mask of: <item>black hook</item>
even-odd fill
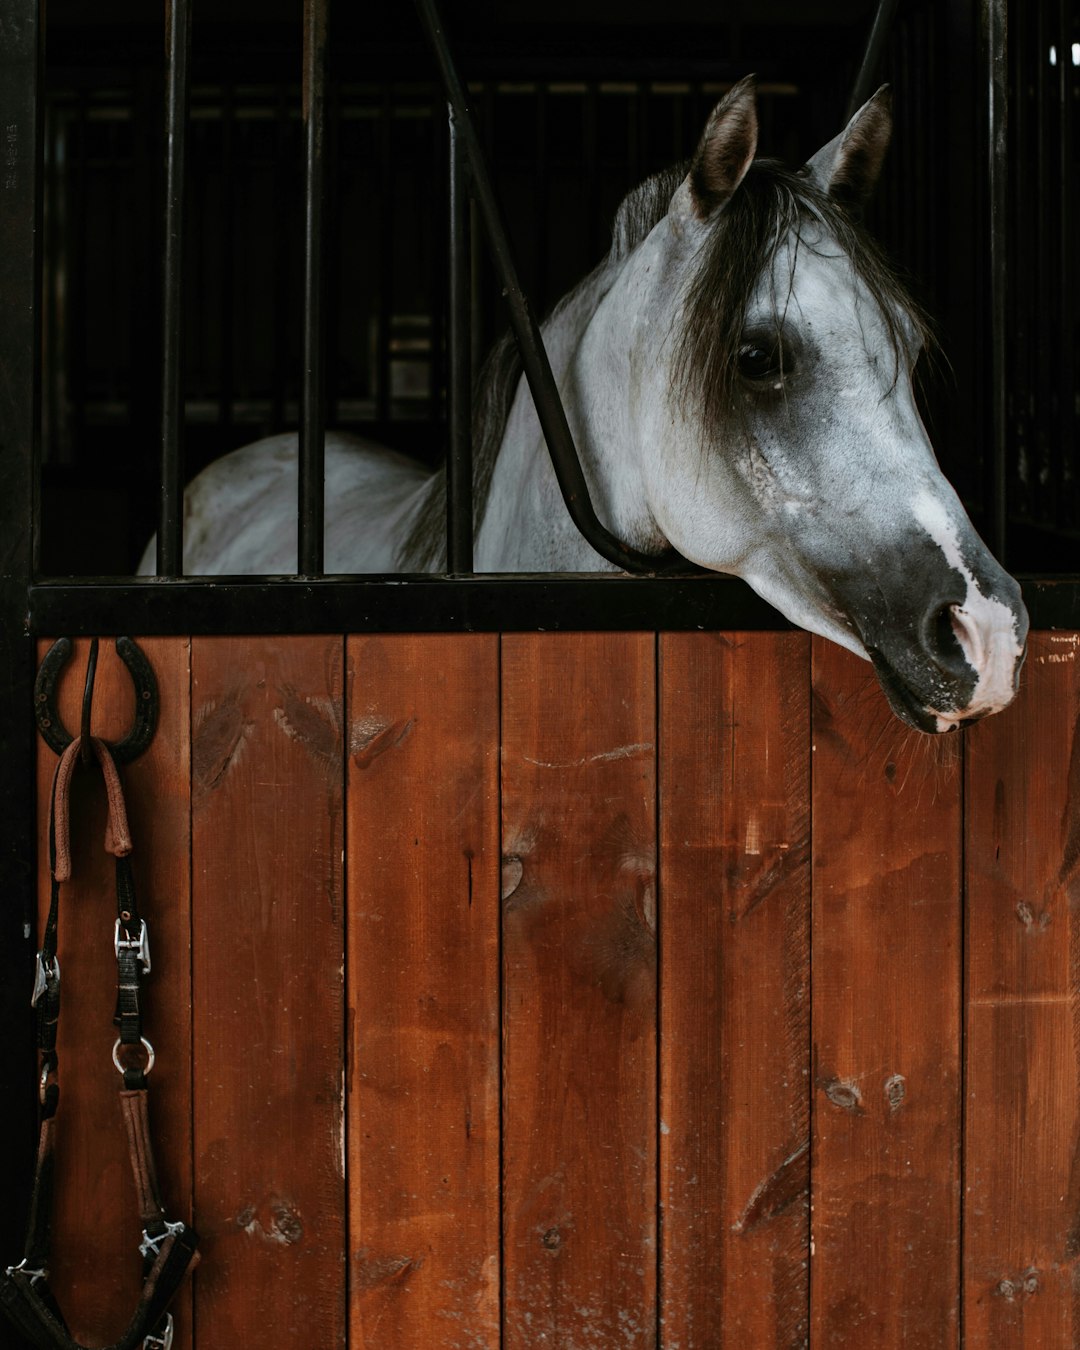
[[[159,704],[157,683],[150,663],[135,642],[126,637],[118,637],[115,643],[116,650],[131,676],[134,690],[134,717],[131,729],[123,739],[109,745],[113,758],[119,763],[129,763],[143,753],[150,743],[156,730]],[[35,683],[35,717],[40,734],[54,752],[60,756],[73,739],[60,718],[56,700],[59,674],[70,657],[72,649],[71,639],[64,637],[55,642],[42,661]],[[85,757],[89,752],[90,721],[96,671],[98,639],[94,638],[91,644],[83,696],[80,733],[82,737],[81,754]]]

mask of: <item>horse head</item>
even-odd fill
[[[641,545],[656,548],[667,542],[702,566],[739,575],[792,621],[871,659],[892,708],[904,721],[927,732],[949,731],[1006,706],[1014,695],[1025,650],[1027,619],[1018,584],[993,559],[940,470],[917,408],[911,374],[928,337],[926,324],[882,255],[858,222],[859,210],[877,178],[892,130],[888,90],[880,90],[798,174],[756,157],[757,129],[753,83],[744,79],[713,110],[699,146],[664,215],[629,261],[619,284],[631,314],[629,368],[645,514],[625,524]]]

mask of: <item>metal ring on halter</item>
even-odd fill
[[[150,1042],[144,1037],[140,1037],[140,1042],[147,1055],[147,1062],[142,1072],[147,1075],[153,1069],[156,1057],[154,1049]],[[122,1042],[118,1037],[111,1052],[114,1065],[121,1074],[125,1073],[124,1066],[120,1063],[119,1052]]]

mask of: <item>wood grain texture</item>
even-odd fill
[[[59,1041],[61,1102],[59,1110],[52,1287],[77,1338],[94,1345],[113,1341],[127,1325],[141,1289],[140,1225],[118,1097],[122,1083],[111,1062],[117,977],[113,941],[116,913],[115,864],[102,848],[105,815],[100,773],[76,770],[72,796],[73,878],[61,891],[60,908],[61,1015]],[[158,679],[161,715],[155,738],[143,756],[121,770],[133,843],[132,864],[139,904],[150,934],[152,971],[143,987],[144,1032],[155,1048],[158,1063],[150,1077],[150,1114],[162,1196],[170,1218],[191,1218],[191,1043],[188,711],[189,707],[189,647],[186,639],[140,639]],[[92,719],[93,733],[115,741],[132,725],[132,683],[110,640],[101,640]],[[40,922],[43,926],[49,903],[48,801],[57,759],[39,740],[37,789],[38,811]],[[60,680],[62,718],[73,735],[78,732],[88,641],[79,639]],[[190,1283],[174,1303],[177,1350],[191,1346]],[[52,641],[39,643],[39,660]]]
[[[967,832],[967,1007],[965,1195],[965,1323],[967,1344],[1005,1350],[1071,1350],[1080,1335],[1078,1268],[1080,1250],[1080,848],[1080,635],[1069,633],[1033,634],[1021,692],[1012,709],[970,730],[966,768]]]
[[[655,644],[650,634],[506,635],[502,644],[503,706],[502,756],[504,907],[504,1174],[505,1346],[510,1350],[575,1350],[656,1345],[656,1252]]]
[[[813,782],[814,880],[813,953],[814,1126],[811,1324],[812,1344],[935,1349],[957,1345],[959,1325],[959,1218],[961,906],[961,745],[958,738],[930,738],[904,728],[887,709],[868,664],[814,638]]]
[[[662,1344],[669,1350],[709,1350],[804,1346],[809,1304],[810,925],[809,640],[804,634],[671,634],[661,637],[660,733],[661,1139],[663,1218],[662,1281]]]
[[[253,1335],[280,1350],[343,1346],[345,1340],[343,1069],[344,956],[342,849],[344,738],[342,638],[281,636],[261,639],[197,638],[192,643],[193,919],[194,923],[196,1220],[206,1251],[195,1298],[198,1335],[202,1348],[247,1344]]]
[[[498,638],[494,635],[352,637],[348,649],[349,709],[348,824],[350,1032],[348,1082],[351,1292],[351,1346],[373,1350],[397,1347],[498,1349],[499,1343],[499,991]]]

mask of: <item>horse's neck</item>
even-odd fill
[[[610,569],[578,532],[565,508],[525,378],[520,379],[493,472],[487,507],[477,538],[476,565],[478,570],[565,571]],[[620,344],[613,340],[611,306],[605,303],[618,267],[600,270],[559,309],[544,329],[545,344],[597,514],[603,521],[616,524],[619,489],[613,474],[615,452],[627,433],[626,372],[618,370]]]

